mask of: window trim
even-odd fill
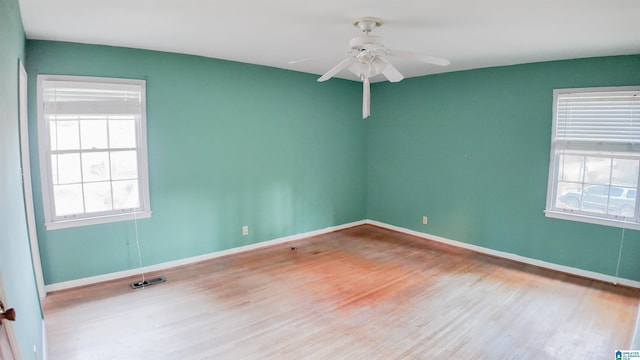
[[[640,230],[640,191],[637,191],[636,195],[635,214],[634,218],[610,218],[587,214],[583,212],[574,213],[569,210],[565,211],[554,210],[554,201],[557,191],[557,174],[559,166],[556,162],[556,132],[558,96],[562,94],[600,92],[631,91],[640,91],[640,86],[621,86],[619,87],[602,87],[572,88],[554,89],[553,93],[552,114],[552,128],[550,150],[550,157],[547,188],[547,195],[544,213],[546,217],[565,220],[608,226]],[[617,151],[607,152],[606,156],[610,156]],[[629,156],[630,152],[625,152],[622,157]],[[589,151],[582,151],[581,154],[584,155]],[[640,178],[638,184],[638,190],[640,190]]]
[[[149,191],[147,134],[146,125],[146,81],[141,79],[131,79],[102,77],[37,74],[37,120],[40,176],[45,225],[47,230],[51,230],[139,219],[151,217],[151,211]],[[67,81],[125,85],[138,85],[141,89],[141,108],[140,121],[136,128],[138,145],[137,144],[138,177],[140,204],[139,208],[135,209],[113,210],[75,218],[55,218],[52,188],[51,158],[49,126],[45,118],[43,96],[43,81]]]

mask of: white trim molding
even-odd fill
[[[582,277],[635,288],[640,288],[640,281],[622,278],[599,273],[531,258],[479,246],[438,236],[412,230],[372,220],[365,220],[366,223],[372,225],[403,233],[438,242],[474,251],[480,253],[540,267]]]
[[[266,241],[192,257],[134,269],[46,285],[46,293],[72,288],[138,275],[142,272],[155,272],[225,256],[285,243],[366,224],[375,226],[437,242],[501,258],[591,279],[640,289],[640,281],[622,278],[603,274],[526,257],[506,252],[491,249],[405,228],[396,226],[373,220],[363,220],[325,228]],[[636,338],[640,335],[636,332]],[[640,342],[639,338],[636,342]]]
[[[640,230],[640,194],[637,190],[640,185],[636,176],[627,178],[619,176],[618,181],[614,181],[613,172],[609,171],[608,180],[605,174],[590,174],[598,177],[598,181],[589,180],[586,169],[588,159],[592,157],[608,162],[611,169],[614,161],[620,161],[619,166],[633,174],[638,172],[638,162],[640,158],[640,140],[636,133],[628,130],[630,125],[638,122],[640,115],[635,109],[640,105],[638,98],[640,86],[624,86],[622,87],[604,87],[553,89],[553,99],[551,144],[545,216],[552,218],[609,226]],[[571,170],[574,166],[579,166],[578,174]],[[587,189],[594,189],[593,194]]]
[[[37,74],[38,141],[42,198],[46,230],[51,230],[151,217],[151,207],[149,193],[146,118],[146,79],[132,79]],[[83,162],[86,156],[99,156],[107,165],[107,173],[89,179]],[[115,154],[130,156],[125,163],[135,159],[134,172],[123,173],[118,175],[109,171],[109,161],[119,163],[115,158]],[[101,120],[102,128],[88,133],[101,135],[99,142],[83,144],[85,137],[82,126],[83,122],[94,122]],[[121,137],[112,135],[111,125],[123,121],[134,125],[125,131],[125,142],[113,141]],[[90,181],[97,186],[108,186],[104,189],[109,198],[95,197],[83,191]],[[122,198],[116,202],[116,182],[127,188],[131,199]],[[90,207],[88,199],[93,199],[99,206]],[[71,128],[70,137],[64,136],[67,126]],[[61,167],[63,157],[72,161]]]
[[[72,288],[138,275],[142,272],[146,273],[160,271],[176,267],[200,262],[220,257],[239,253],[285,243],[306,238],[324,234],[365,224],[366,220],[353,222],[312,231],[292,235],[262,242],[209,253],[193,257],[138,268],[85,278],[46,285],[45,289],[47,293]]]
[[[33,268],[39,297],[41,301],[46,296],[44,280],[37,233],[33,194],[33,188],[31,180],[31,166],[29,144],[28,113],[28,75],[21,60],[18,60],[19,84],[19,118],[21,158],[21,170],[25,211]]]

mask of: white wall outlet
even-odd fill
[[[248,235],[249,231],[248,225],[247,227],[246,225],[242,227],[242,234],[244,235]]]
[[[428,222],[428,218],[427,216],[423,216],[422,219],[422,224],[425,224],[425,226]]]

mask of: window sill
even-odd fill
[[[47,230],[53,230],[76,227],[93,225],[123,221],[150,218],[152,213],[151,211],[140,211],[142,212],[130,213],[132,212],[127,213],[110,215],[75,219],[55,221],[53,222],[46,222],[45,225]]]
[[[631,221],[620,220],[612,219],[605,219],[593,216],[590,216],[582,214],[575,214],[566,212],[562,212],[549,210],[544,211],[546,217],[587,223],[600,225],[614,227],[629,229],[640,230],[640,226],[637,222]]]

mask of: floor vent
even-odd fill
[[[134,289],[143,288],[147,286],[153,285],[165,282],[167,280],[163,277],[157,277],[159,278],[155,278],[132,283],[130,286]]]

